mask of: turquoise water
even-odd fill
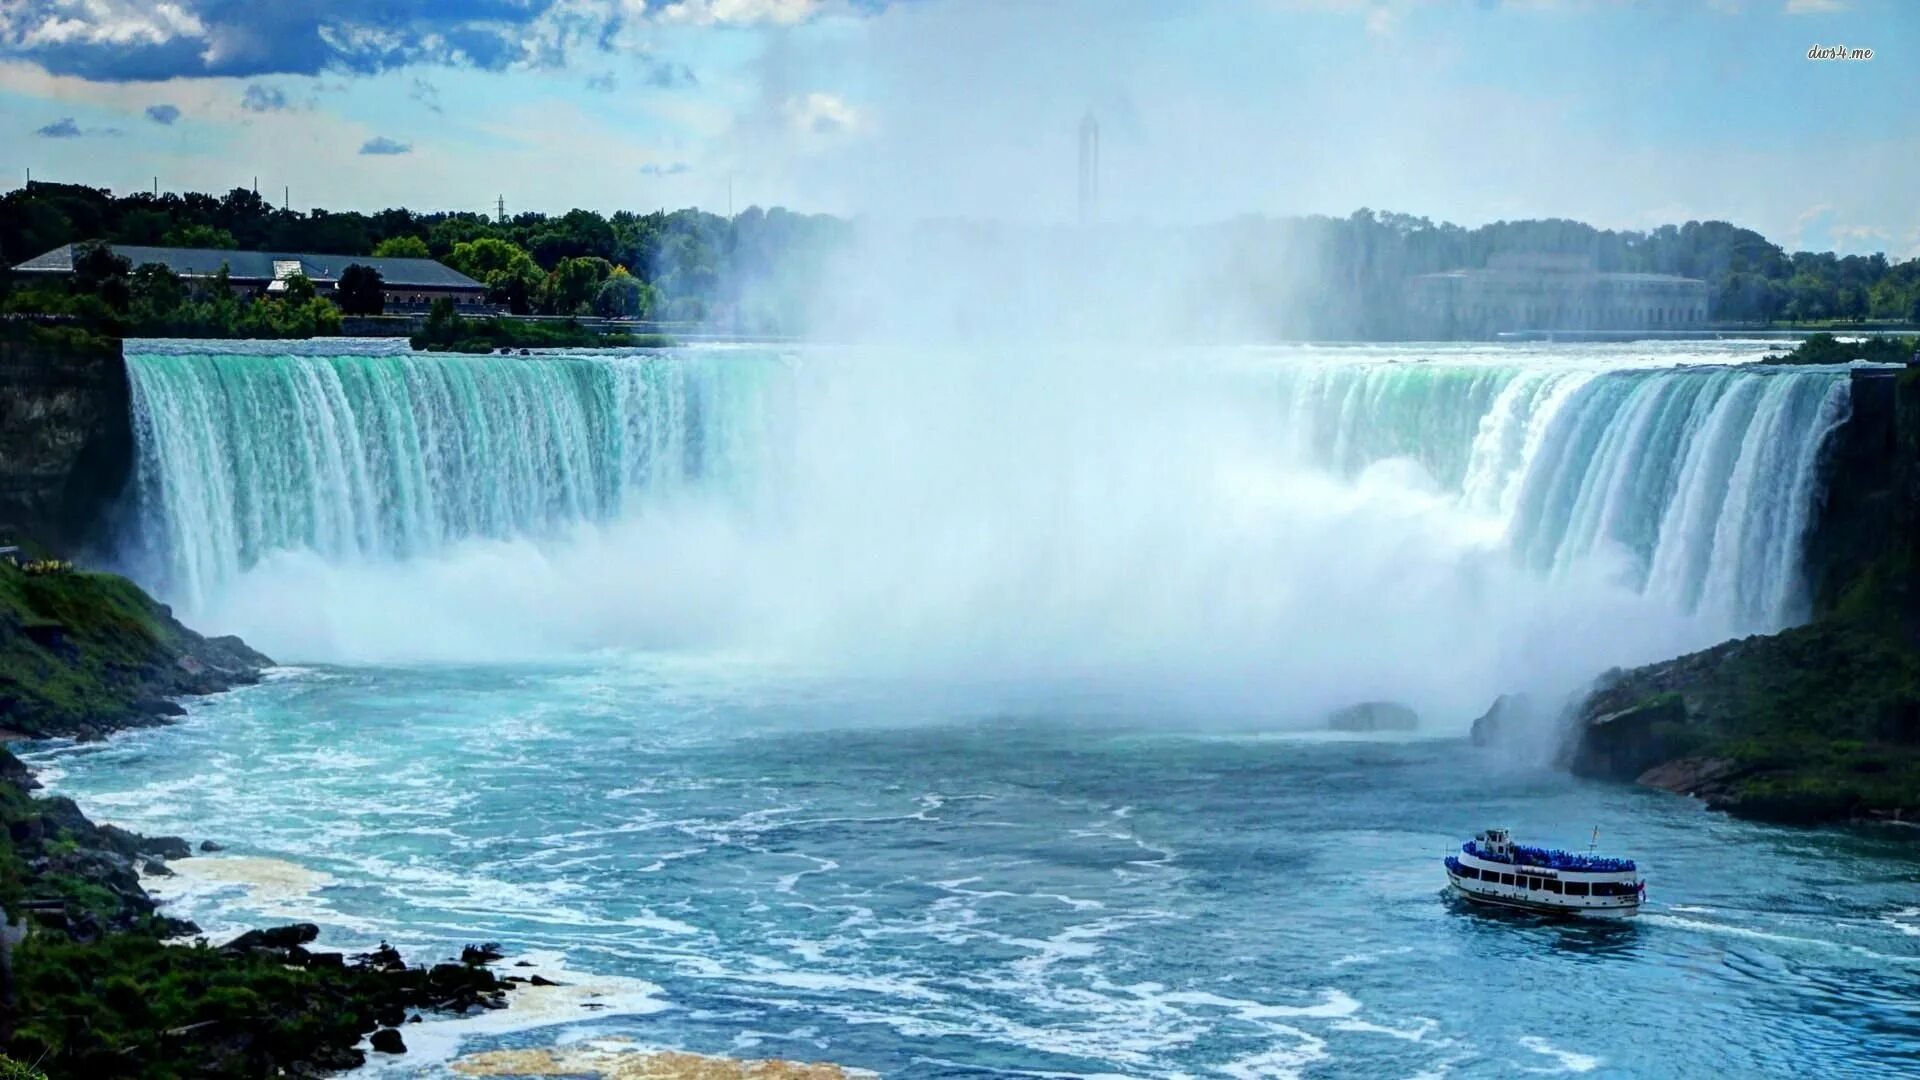
[[[983,712],[939,691],[776,678],[718,663],[605,661],[571,666],[303,669],[194,708],[184,724],[42,755],[87,808],[140,828],[205,838],[328,873],[332,884],[260,900],[233,888],[193,890],[179,905],[212,928],[258,918],[311,918],[342,948],[391,940],[416,957],[444,956],[472,939],[564,953],[573,969],[645,979],[665,1009],[630,1018],[580,1012],[562,1028],[475,1039],[468,1050],[613,1034],[700,1051],[832,1060],[897,1076],[1483,1076],[1585,1071],[1594,1076],[1881,1075],[1920,1068],[1920,873],[1907,832],[1790,831],[1728,821],[1683,799],[1494,761],[1458,740],[1344,741],[1167,716],[1118,718],[1097,695]],[[1489,823],[1538,842],[1579,848],[1598,825],[1603,850],[1635,856],[1650,882],[1648,913],[1627,926],[1545,924],[1462,912],[1442,896],[1442,853]]]
[[[1746,368],[1758,344],[931,353],[803,347],[477,358],[411,355],[391,343],[183,343],[131,351],[140,478],[119,559],[203,630],[240,633],[290,666],[262,685],[194,704],[184,723],[35,755],[58,787],[107,820],[229,845],[154,886],[212,933],[266,920],[312,919],[343,949],[390,940],[423,961],[490,939],[523,956],[559,955],[577,986],[629,979],[595,1003],[407,1038],[422,1048],[525,1046],[605,1034],[705,1052],[831,1060],[896,1076],[1871,1075],[1920,1067],[1920,873],[1907,832],[1784,831],[1727,821],[1684,800],[1476,754],[1461,736],[1497,693],[1568,694],[1600,671],[1787,625],[1805,613],[1800,555],[1826,438],[1847,413],[1844,370]],[[1652,907],[1631,926],[1548,925],[1458,912],[1442,895],[1442,855],[1490,824],[1545,846],[1581,847],[1590,832],[1646,870]],[[1420,739],[1337,739],[1318,731],[1329,708],[1387,698],[1422,714]]]

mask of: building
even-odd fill
[[[232,289],[241,294],[263,294],[284,290],[286,279],[299,274],[309,278],[323,296],[335,290],[340,275],[351,265],[369,266],[382,274],[387,310],[424,309],[441,297],[451,298],[459,308],[470,309],[485,305],[486,286],[431,259],[154,247],[130,245],[109,245],[115,254],[128,260],[134,267],[156,263],[189,282],[211,281],[225,266]],[[71,275],[77,246],[70,243],[13,267],[13,273],[26,277]]]
[[[1590,256],[1505,253],[1491,257],[1485,269],[1460,269],[1411,278],[1408,295],[1409,328],[1418,336],[1440,338],[1490,337],[1500,333],[1532,331],[1654,331],[1700,328],[1708,318],[1708,285],[1702,280],[1664,274],[1596,271]]]

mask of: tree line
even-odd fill
[[[65,244],[96,240],[120,244],[436,259],[488,286],[490,303],[516,314],[585,315],[695,322],[720,320],[743,329],[767,329],[791,314],[742,299],[755,283],[793,271],[787,252],[825,249],[846,231],[846,223],[830,217],[752,208],[730,219],[696,210],[645,213],[574,210],[557,216],[528,211],[500,221],[485,214],[388,209],[376,213],[288,210],[274,206],[249,189],[237,188],[224,195],[137,192],[123,196],[84,186],[38,182],[0,196],[0,260],[7,268]]]
[[[458,212],[286,210],[241,187],[225,194],[125,194],[76,185],[36,183],[0,196],[0,262],[8,267],[66,243],[98,239],[114,243],[436,259],[487,285],[490,303],[517,314],[584,315],[711,323],[736,330],[766,332],[798,330],[805,298],[818,286],[822,265],[852,234],[852,224],[837,217],[752,208],[730,218],[701,211],[521,213],[508,218]],[[1403,337],[1406,280],[1421,273],[1485,266],[1494,255],[1522,252],[1583,255],[1599,270],[1664,273],[1704,279],[1709,286],[1711,320],[1742,323],[1920,321],[1920,259],[1787,251],[1752,230],[1713,220],[1647,230],[1605,230],[1567,219],[1505,221],[1469,228],[1408,215],[1362,209],[1347,217],[1244,218],[1203,229],[1217,254],[1218,290],[1232,300],[1270,305],[1282,279],[1293,310],[1310,312],[1309,336]],[[135,288],[159,306],[169,286],[150,280]]]
[[[1486,267],[1496,254],[1567,254],[1588,258],[1597,271],[1672,274],[1706,281],[1711,321],[1768,325],[1777,323],[1920,322],[1920,258],[1892,262],[1883,254],[1861,255],[1786,251],[1755,231],[1719,221],[1691,222],[1644,231],[1607,230],[1567,219],[1505,221],[1469,228],[1410,215],[1362,209],[1345,218],[1245,218],[1217,227],[1223,288],[1244,290],[1272,279],[1271,250],[1304,253],[1314,272],[1291,285],[1294,310],[1309,313],[1308,336],[1402,338],[1408,278],[1421,274]]]

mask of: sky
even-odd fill
[[[1473,225],[1500,219],[1561,216],[1621,229],[1717,218],[1753,227],[1789,248],[1920,256],[1920,5],[1899,0],[1029,0],[6,0],[0,7],[0,178],[58,180],[113,188],[218,191],[249,185],[298,209],[535,210],[774,206],[883,218],[958,217],[1047,222],[1076,216],[1077,127],[1090,112],[1100,124],[1100,219],[1155,224],[1205,223],[1245,213],[1345,215],[1363,206]],[[1808,59],[1812,47],[1871,50],[1871,59]]]

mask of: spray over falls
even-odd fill
[[[1807,606],[1798,558],[1815,500],[1821,447],[1847,411],[1846,375],[1832,370],[1617,365],[1539,348],[1455,360],[1404,349],[1023,363],[1021,356],[927,362],[817,348],[518,358],[420,355],[328,346],[274,355],[143,347],[130,356],[139,449],[137,526],[125,553],[175,601],[289,652],[383,658],[413,654],[371,629],[397,606],[451,628],[431,637],[457,659],[493,625],[559,650],[621,646],[760,651],[968,678],[1108,675],[1138,685],[1249,684],[1252,697],[1288,689],[1304,710],[1378,694],[1461,708],[1533,678],[1566,680],[1639,655],[1595,652],[1602,627],[1629,620],[1646,656],[1794,623]],[[319,643],[284,635],[305,608],[321,626]]]

